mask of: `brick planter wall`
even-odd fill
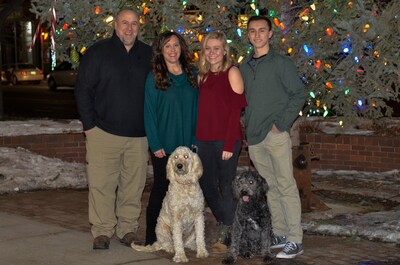
[[[304,134],[300,133],[300,138],[301,142],[306,142],[310,144],[311,152],[313,152],[319,157],[319,161],[315,161],[311,164],[314,169],[351,170],[363,171],[370,172],[381,172],[396,169],[400,169],[400,136],[373,136],[345,135],[343,134],[337,135],[317,134],[313,133]]]
[[[372,172],[381,172],[396,169],[400,169],[400,136],[392,137],[367,136],[353,135],[336,135],[318,134],[310,133],[306,134],[300,133],[300,138],[301,142],[308,142],[312,153],[319,157],[319,161],[314,161],[310,164],[313,169],[334,170],[352,170]],[[0,147],[22,147],[40,155],[58,158],[70,162],[74,162],[85,163],[85,139],[82,133],[73,133],[69,134],[55,134],[39,135],[17,136],[0,136]],[[248,166],[247,148],[244,148],[239,159],[239,166]]]
[[[15,136],[0,136],[0,146],[13,148],[20,147],[27,149],[32,152],[49,157],[59,158],[65,161],[74,162],[85,163],[85,139],[83,133],[73,133],[71,134],[51,134],[37,135]]]

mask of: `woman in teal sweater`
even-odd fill
[[[144,110],[145,124],[145,128],[151,152],[151,157],[154,175],[154,181],[149,200],[146,212],[146,245],[151,244],[156,241],[155,229],[158,217],[169,183],[166,177],[166,165],[170,154],[179,146],[185,146],[190,147],[195,144],[195,139],[197,112],[198,91],[197,84],[197,75],[194,70],[189,50],[185,41],[178,33],[172,32],[165,32],[153,43],[152,67],[152,71],[147,78],[145,88],[145,106]]]

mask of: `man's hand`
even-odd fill
[[[281,132],[275,125],[274,123],[271,130],[272,133],[277,134],[281,133]]]

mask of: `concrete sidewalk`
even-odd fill
[[[122,245],[115,239],[111,240],[111,250],[93,250],[91,247],[93,239],[90,233],[87,233],[60,227],[55,225],[40,223],[28,218],[11,214],[0,212],[0,264],[5,265],[64,265],[86,265],[90,264],[103,265],[129,264],[158,265],[176,264],[167,258],[163,258],[149,253],[135,252],[132,249]]]
[[[172,260],[173,255],[162,251],[151,253],[137,252],[120,244],[118,240],[112,238],[109,250],[92,250],[93,239],[90,230],[87,209],[88,201],[87,190],[64,189],[62,190],[55,190],[24,192],[0,195],[0,265],[104,265],[155,264],[159,265],[168,264],[175,264]],[[268,265],[400,265],[400,245],[366,240],[355,235],[343,236],[329,236],[305,232],[303,242],[305,253],[294,260],[275,259]],[[209,257],[204,259],[196,258],[196,252],[186,250],[190,265],[218,265],[227,255],[211,253]],[[216,222],[211,213],[207,210],[205,215],[206,237],[206,243],[208,248],[217,230]],[[260,256],[249,259],[240,258],[235,265],[264,265]],[[145,213],[139,219],[139,228],[137,234],[137,240],[142,243],[145,238]],[[142,200],[142,209],[145,209],[149,194],[146,188]],[[303,214],[303,219],[308,219],[319,213]],[[348,219],[338,219],[344,222]],[[347,216],[343,212],[342,217]]]

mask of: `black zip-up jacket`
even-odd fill
[[[75,89],[75,96],[79,114],[85,131],[90,129],[96,126],[111,134],[128,137],[141,137],[146,136],[144,126],[144,87],[146,78],[148,73],[151,69],[151,47],[138,40],[136,40],[132,48],[128,52],[119,38],[114,33],[111,38],[98,42],[88,49],[80,62]]]

